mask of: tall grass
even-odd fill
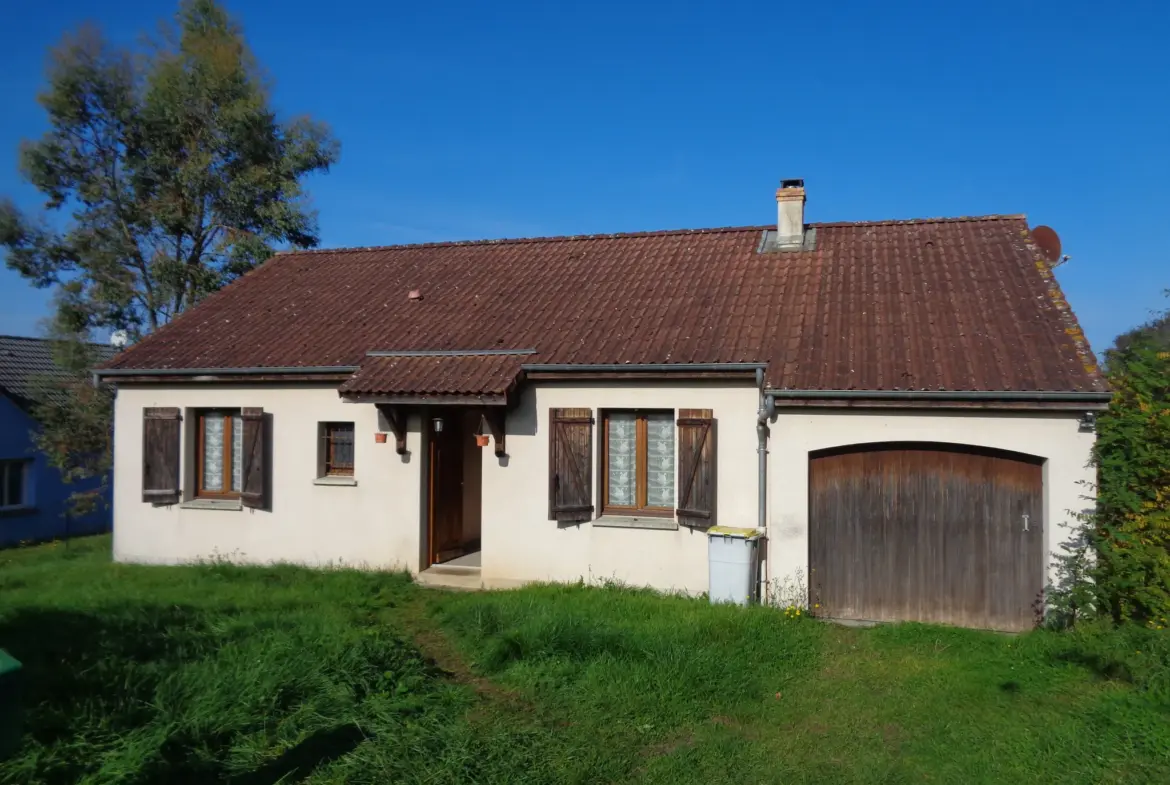
[[[573,718],[569,733],[603,746],[616,766],[606,774],[649,782],[912,782],[1170,782],[1170,638],[1162,631],[1088,628],[1064,634],[1041,631],[1019,637],[911,624],[854,631],[765,609],[712,608],[694,601],[634,591],[551,586],[510,593],[454,597],[442,605],[443,619],[483,671]]]
[[[1091,628],[1061,634],[1043,631],[1016,637],[916,625],[848,630],[762,608],[738,609],[629,589],[542,585],[515,592],[462,594],[423,591],[404,575],[229,566],[153,567],[111,564],[108,537],[0,552],[0,643],[26,664],[26,739],[15,757],[0,764],[0,783],[282,783],[899,782],[1170,782],[1170,639],[1164,631]]]

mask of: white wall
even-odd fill
[[[384,444],[376,444],[373,434],[379,429],[375,406],[343,403],[334,386],[316,385],[249,387],[192,385],[178,386],[119,386],[115,409],[114,556],[121,561],[176,563],[219,556],[242,562],[288,561],[315,565],[338,564],[419,569],[421,524],[421,468],[424,462],[417,417],[409,426],[406,457],[396,454],[393,434]],[[185,509],[178,505],[156,506],[142,502],[142,420],[144,407],[180,407],[189,420],[189,408],[262,407],[272,420],[271,510],[219,510]],[[323,486],[312,483],[317,474],[318,422],[349,421],[355,422],[355,486]],[[193,475],[189,428],[184,427],[182,473],[185,487]]]
[[[757,519],[757,445],[755,429],[758,391],[751,382],[714,384],[689,382],[649,384],[609,383],[535,386],[525,389],[519,406],[509,414],[507,426],[507,459],[498,459],[487,449],[483,458],[482,570],[487,585],[505,585],[514,581],[537,580],[571,581],[616,579],[634,585],[649,585],[663,590],[707,591],[707,535],[682,527],[674,531],[599,527],[591,523],[563,524],[548,519],[549,408],[589,407],[598,418],[598,410],[626,408],[667,409],[710,408],[717,423],[717,520],[721,525],[754,526]],[[598,426],[594,428],[592,469],[595,497],[600,479],[597,475]]]
[[[395,453],[393,436],[376,445],[377,415],[373,405],[343,403],[330,385],[247,387],[190,385],[121,387],[117,396],[114,488],[115,556],[118,560],[169,563],[219,556],[247,562],[289,561],[316,565],[333,563],[419,570],[424,534],[423,478],[426,455],[418,415],[410,419],[407,457]],[[485,584],[500,586],[535,580],[615,580],[667,590],[707,590],[707,535],[682,527],[673,531],[563,524],[548,519],[548,414],[553,407],[589,407],[597,418],[601,409],[712,409],[718,425],[718,524],[753,527],[757,519],[757,463],[755,421],[759,395],[752,383],[690,383],[550,384],[526,388],[507,422],[507,457],[497,458],[490,446],[482,449],[482,573]],[[808,574],[808,452],[857,443],[892,441],[932,441],[975,445],[1016,451],[1045,458],[1044,525],[1048,552],[1056,550],[1066,533],[1058,524],[1086,506],[1079,483],[1094,479],[1086,465],[1095,435],[1078,433],[1077,413],[910,412],[887,409],[787,409],[772,422],[769,459],[768,576],[776,580]],[[226,511],[157,507],[141,502],[142,409],[157,406],[195,407],[262,407],[273,417],[272,509]],[[318,421],[354,421],[356,487],[314,486]],[[591,468],[596,476],[600,440],[595,427]],[[191,460],[190,444],[184,443],[184,461]]]
[[[1087,466],[1096,435],[1078,432],[1079,412],[1034,413],[989,413],[973,410],[929,413],[920,411],[794,408],[781,410],[772,424],[769,460],[769,578],[794,581],[798,573],[805,581],[808,576],[808,453],[828,448],[873,442],[902,441],[946,442],[1009,450],[1044,458],[1044,528],[1047,554],[1058,550],[1069,534],[1060,524],[1073,521],[1069,510],[1080,511],[1091,505],[1082,497],[1090,491],[1080,483],[1094,481],[1094,471]],[[1054,563],[1049,558],[1048,581],[1055,581]]]

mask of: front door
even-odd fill
[[[463,542],[464,430],[462,417],[439,415],[437,419],[431,419],[430,450],[429,536],[428,564],[442,563],[463,554]],[[441,430],[435,430],[436,421],[442,423]]]

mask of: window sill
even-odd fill
[[[595,527],[622,528],[627,528],[661,530],[677,530],[679,526],[676,520],[672,517],[633,516],[603,515],[592,522]]]
[[[313,480],[313,485],[328,486],[355,486],[358,484],[356,478],[349,476],[324,476]]]
[[[18,506],[0,507],[0,518],[5,517],[18,517],[34,515],[38,513],[38,508],[31,505],[16,505]]]
[[[243,509],[242,501],[235,499],[225,499],[221,500],[209,499],[200,499],[198,498],[183,502],[178,505],[180,509],[222,510],[225,511],[238,511]]]

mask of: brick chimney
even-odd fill
[[[786,179],[781,181],[781,185],[776,194],[778,212],[777,235],[777,249],[798,248],[804,245],[804,215],[805,191],[803,179]]]

